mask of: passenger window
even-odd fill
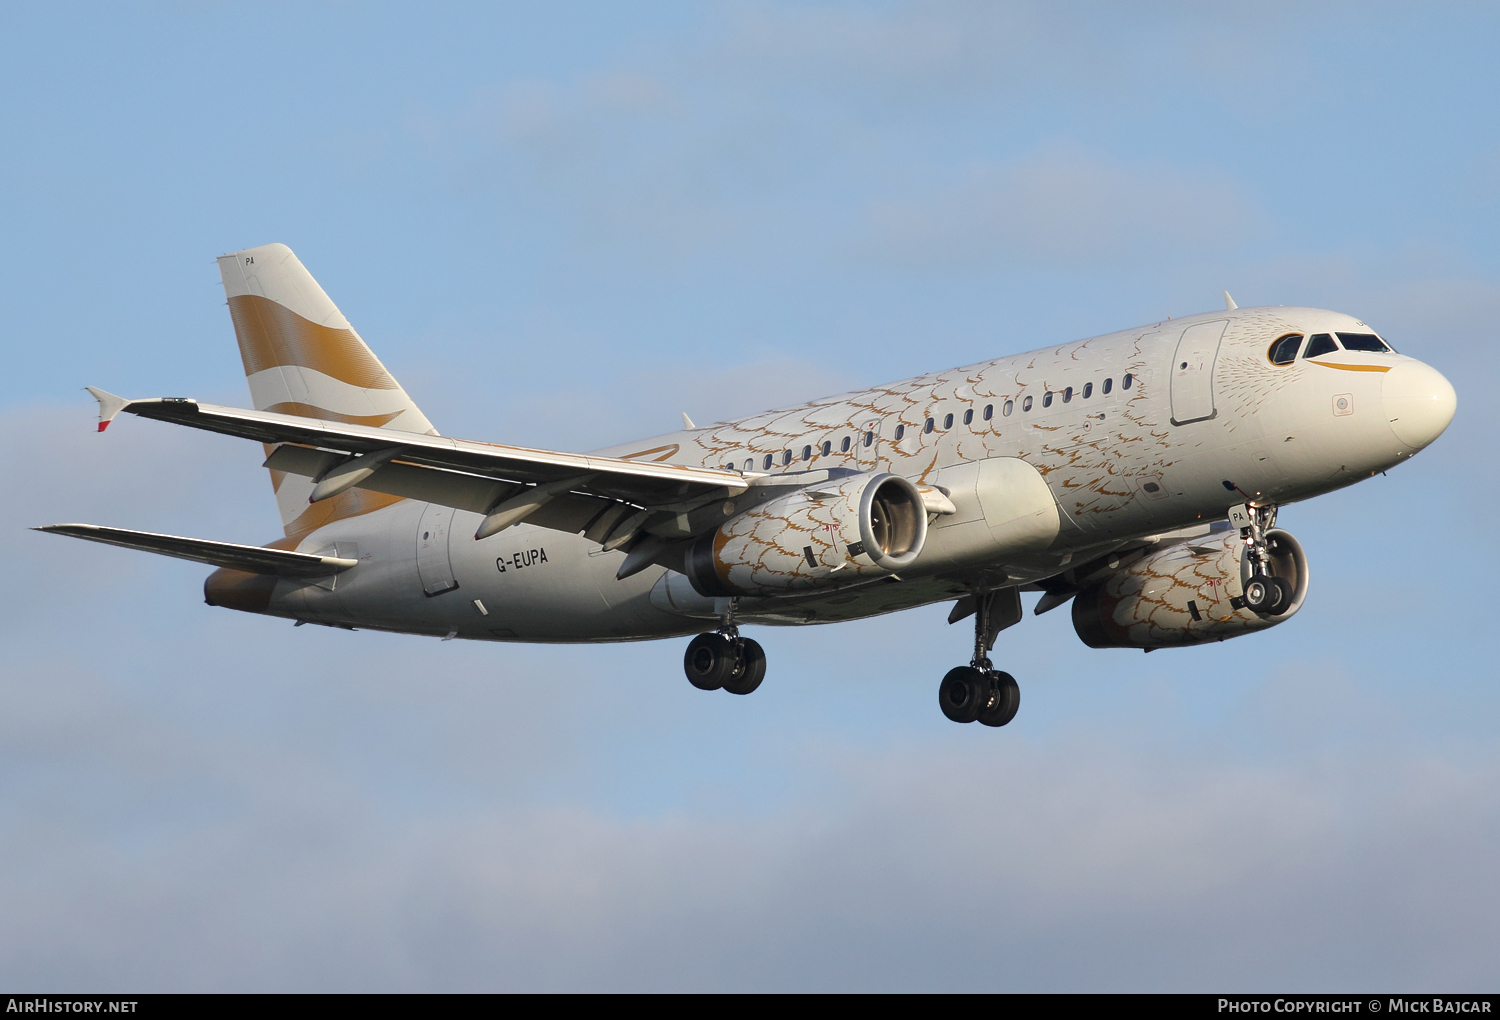
[[[792,451],[788,449],[783,451],[783,456],[782,460],[783,466],[789,466],[792,460]]]
[[[965,410],[963,417],[963,423],[967,425],[971,424],[973,420],[973,415],[974,413],[972,408]]]
[[[1131,388],[1133,381],[1133,374],[1127,373],[1122,379],[1122,388],[1127,390]]]
[[[1042,404],[1044,408],[1050,407],[1053,399],[1053,395],[1052,391],[1045,391],[1044,394]]]
[[[874,431],[867,431],[864,435],[863,444],[866,448],[870,447],[873,443],[874,435]]]
[[[1022,406],[1023,412],[1029,412],[1033,405],[1033,399],[1030,395],[1024,398]]]
[[[1312,335],[1303,354],[1304,359],[1314,358],[1335,352],[1339,349],[1331,335],[1326,333]]]
[[[821,446],[821,453],[824,457],[831,455],[832,444],[830,441],[824,441]]]
[[[1010,416],[1013,410],[1014,404],[1013,400],[1007,399],[1004,403],[1002,410],[1002,416]]]
[[[1072,387],[1066,387],[1063,393],[1063,402],[1066,403],[1071,401],[1073,395],[1073,391]]]
[[[935,425],[935,419],[930,417],[926,419],[923,430],[924,434],[933,432]]]
[[[1289,334],[1276,339],[1268,350],[1268,358],[1273,364],[1280,365],[1291,364],[1295,359],[1303,338],[1301,334]]]
[[[770,470],[773,465],[773,455],[767,454],[764,458],[764,470]]]
[[[993,418],[994,406],[990,404],[985,406],[983,413],[983,418],[986,422]]]
[[[753,465],[754,463],[753,458],[746,458],[744,465],[744,470],[749,471],[753,470]]]
[[[1112,378],[1106,378],[1102,387],[1102,394],[1107,395],[1112,391]]]
[[[805,462],[810,461],[812,454],[812,449],[811,445],[805,445],[802,451],[802,455],[801,459]]]
[[[1082,396],[1085,400],[1091,398],[1093,387],[1092,381],[1085,384],[1082,392]]]
[[[894,434],[894,438],[896,442],[900,442],[903,439],[905,427],[903,423],[896,427]]]
[[[943,426],[946,431],[952,428],[954,421],[954,415],[950,413],[945,416]]]
[[[849,452],[851,445],[851,438],[847,436],[841,440],[841,452],[845,453]]]
[[[1365,333],[1348,333],[1340,332],[1336,335],[1345,350],[1378,353],[1390,352],[1390,348],[1376,335]]]

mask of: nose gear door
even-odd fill
[[[1213,395],[1213,372],[1221,339],[1229,320],[1217,320],[1188,326],[1183,332],[1174,354],[1170,377],[1171,421],[1174,426],[1213,418],[1216,414]]]
[[[425,595],[431,597],[456,589],[458,585],[453,573],[449,553],[449,541],[455,509],[428,503],[422,515],[416,535],[416,555],[419,577]]]

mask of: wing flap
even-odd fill
[[[476,475],[420,466],[396,461],[382,466],[359,484],[360,488],[460,509],[483,515],[508,498],[524,490],[523,486]],[[574,534],[583,530],[608,508],[619,504],[607,498],[578,492],[563,492],[525,516],[526,523]],[[282,445],[264,461],[267,468],[315,478],[342,462],[340,455],[303,446]]]
[[[358,560],[334,556],[326,556],[276,549],[84,524],[59,524],[38,527],[33,530],[56,534],[254,573],[292,577],[325,577],[357,566]]]
[[[359,483],[360,488],[405,498],[430,502],[483,514],[498,501],[521,488],[515,484],[479,476],[394,462],[382,465],[371,475]],[[276,448],[263,464],[266,468],[316,479],[345,460],[340,454],[289,444]]]

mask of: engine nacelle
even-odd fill
[[[695,590],[705,596],[770,595],[832,587],[858,580],[886,576],[912,564],[921,553],[927,534],[927,509],[915,484],[897,475],[864,473],[821,485],[812,485],[737,515],[713,532],[694,541],[685,558],[685,571]]]
[[[1288,532],[1274,529],[1265,533],[1274,575],[1287,581],[1295,593],[1286,611],[1276,616],[1261,616],[1243,606],[1243,586],[1253,572],[1246,547],[1237,530],[1180,541],[1145,556],[1079,593],[1073,601],[1072,616],[1076,632],[1085,644],[1095,648],[1118,647],[1151,649],[1218,641],[1271,627],[1295,615],[1305,599],[1308,586],[1308,566],[1302,546]]]

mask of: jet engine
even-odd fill
[[[1302,546],[1288,532],[1275,529],[1265,532],[1273,576],[1286,582],[1292,594],[1284,609],[1275,614],[1257,614],[1244,606],[1243,589],[1252,574],[1252,563],[1241,535],[1234,530],[1176,542],[1150,553],[1079,592],[1073,601],[1072,616],[1076,632],[1085,644],[1095,648],[1120,647],[1151,649],[1218,641],[1274,626],[1296,613],[1305,599],[1308,585],[1308,566]]]
[[[713,532],[696,539],[685,556],[685,572],[695,590],[705,596],[772,595],[823,588],[889,575],[916,561],[927,537],[928,511],[915,484],[897,475],[865,473],[798,490],[735,516]]]

